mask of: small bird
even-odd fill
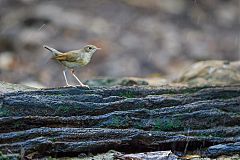
[[[74,69],[78,67],[81,67],[86,65],[90,62],[93,55],[96,51],[102,49],[92,45],[87,45],[82,48],[78,50],[75,50],[63,53],[57,50],[46,45],[43,46],[43,47],[51,52],[53,55],[51,59],[53,59],[59,62],[64,65],[67,69],[70,69],[72,74],[76,79],[79,82],[80,86],[89,88],[89,86],[82,83],[74,73]],[[69,84],[66,75],[66,68],[63,72],[64,78],[67,86],[72,86],[70,85]]]

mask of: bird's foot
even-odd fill
[[[76,86],[87,88],[89,89],[91,88],[87,85],[81,84],[79,85]]]
[[[63,87],[76,87],[73,85],[67,84]]]

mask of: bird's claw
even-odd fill
[[[87,85],[81,84],[76,86],[77,87],[82,87],[90,89],[91,88]]]
[[[81,87],[84,87],[89,89],[91,88],[87,85],[81,85]]]
[[[67,84],[63,87],[75,87],[73,85]]]
[[[68,84],[63,87],[72,87],[77,88],[78,87],[82,87],[90,89],[91,88],[87,85],[81,84],[83,85],[79,84],[81,85],[72,85]]]

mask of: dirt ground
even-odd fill
[[[0,80],[9,82],[52,87],[64,85],[64,79],[62,75],[62,71],[63,67],[53,61],[49,60],[50,54],[41,47],[46,44],[61,51],[66,51],[81,48],[84,44],[95,44],[103,49],[94,55],[91,63],[87,66],[77,70],[78,77],[82,80],[91,79],[95,77],[102,76],[118,77],[125,76],[136,76],[140,77],[163,76],[172,79],[178,77],[182,70],[197,61],[210,59],[227,60],[238,60],[240,56],[239,11],[240,5],[240,1],[236,0],[189,0],[140,0],[120,0],[116,1],[110,0],[41,0],[0,0]]]

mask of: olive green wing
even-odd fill
[[[69,52],[64,53],[60,54],[59,54],[53,57],[53,59],[55,59],[59,61],[64,61],[73,62],[77,61],[78,57],[78,53],[77,53],[71,51]]]

